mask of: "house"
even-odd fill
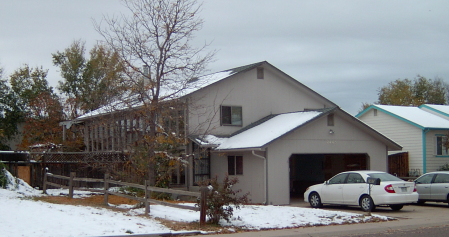
[[[239,179],[237,186],[245,193],[249,191],[252,202],[278,205],[290,203],[290,197],[296,195],[301,196],[308,185],[322,182],[341,171],[362,169],[387,170],[387,151],[400,150],[401,146],[344,111],[335,104],[267,62],[265,61],[204,76],[192,81],[201,85],[188,90],[177,99],[182,102],[182,111],[175,112],[182,117],[183,130],[190,143],[184,148],[190,163],[184,174],[185,185],[191,190],[198,188],[197,181],[217,176],[221,180],[226,173]],[[108,113],[95,111],[75,120],[71,124],[83,124],[85,128],[85,139],[86,149],[90,151],[99,150],[122,149],[121,145],[139,137],[124,131],[132,131],[129,127],[142,125],[138,118],[126,118],[126,113],[115,113],[118,120],[108,124],[94,122]],[[120,125],[119,137],[112,137],[110,132],[116,124]]]
[[[425,104],[418,107],[406,106],[376,105],[372,105],[355,116],[384,135],[392,139],[403,147],[403,152],[408,153],[408,176],[418,176],[424,173],[437,170],[442,165],[449,163],[449,159],[448,148],[444,146],[444,141],[446,141],[449,130],[449,106],[443,105],[437,105]],[[394,152],[390,152],[390,156],[395,156]]]

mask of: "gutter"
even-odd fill
[[[266,205],[267,203],[267,161],[266,157],[259,155],[255,153],[255,150],[252,150],[252,155],[260,158],[263,159],[264,163],[264,178],[263,176],[264,184],[264,200],[263,204]]]

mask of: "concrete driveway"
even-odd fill
[[[257,236],[261,237],[270,236],[308,236],[355,236],[365,234],[386,233],[404,230],[418,229],[424,227],[441,226],[445,226],[449,225],[448,219],[449,207],[447,203],[432,203],[430,202],[423,205],[408,205],[399,211],[394,211],[387,207],[377,207],[373,214],[381,215],[396,218],[396,220],[384,222],[343,225],[308,227],[270,231],[262,231],[220,235],[220,237],[233,236]],[[322,209],[327,210],[351,212],[361,214],[366,214],[366,212],[361,211],[360,207],[334,206],[326,205]],[[308,203],[301,201],[294,201],[291,206],[298,206],[307,208],[311,208]]]

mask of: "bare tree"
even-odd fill
[[[160,138],[160,134],[165,134],[166,139],[175,133],[168,133],[162,129],[162,123],[170,117],[166,115],[167,108],[177,108],[172,103],[192,86],[191,80],[204,72],[206,66],[212,59],[215,53],[214,51],[206,51],[208,43],[196,48],[192,43],[195,33],[202,28],[203,20],[198,17],[201,7],[195,0],[123,0],[124,5],[128,9],[130,14],[123,14],[111,17],[106,16],[99,22],[94,22],[95,28],[104,38],[105,42],[119,54],[126,67],[127,85],[130,89],[128,94],[121,101],[128,105],[140,105],[139,116],[145,118],[145,127],[144,146],[150,160],[150,169],[154,170],[154,157],[169,157],[167,144],[173,143]],[[154,182],[154,173],[150,172],[150,180]],[[181,140],[180,134],[173,139]]]

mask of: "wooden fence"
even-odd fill
[[[149,185],[149,181],[147,179],[144,185],[111,180],[109,174],[104,174],[104,179],[86,178],[76,178],[76,172],[71,172],[69,177],[60,175],[51,174],[46,172],[44,175],[43,186],[43,192],[46,193],[48,186],[50,186],[67,189],[69,190],[69,197],[73,198],[74,189],[75,190],[97,192],[104,194],[104,204],[108,206],[108,199],[109,195],[114,195],[136,200],[145,204],[145,214],[147,215],[150,211],[150,202],[171,207],[200,211],[200,225],[204,225],[206,220],[206,201],[208,189],[205,187],[201,188],[199,192],[195,192],[172,189],[155,187]],[[185,206],[154,199],[151,199],[151,192],[157,192],[191,196],[200,198],[200,207]],[[137,188],[144,190],[146,196],[142,197],[133,196],[108,190],[111,184],[121,186]],[[90,182],[103,183],[103,189],[97,189],[82,187],[76,184],[80,182]],[[66,181],[67,185],[61,184],[62,182],[54,183],[48,179],[58,179]]]

